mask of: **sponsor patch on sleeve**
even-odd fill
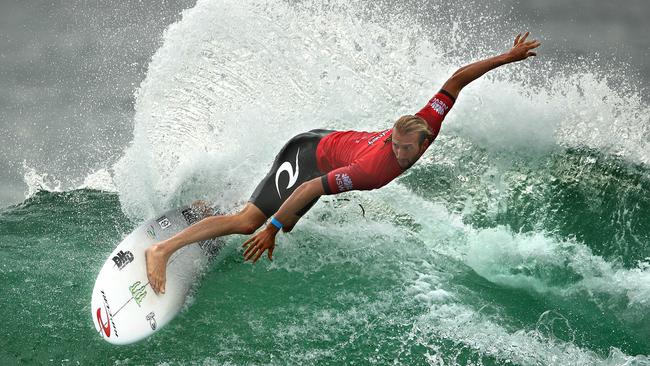
[[[436,111],[439,115],[444,115],[449,109],[449,107],[445,102],[435,97],[431,99],[430,104],[431,108]]]
[[[338,173],[336,174],[335,175],[335,181],[337,185],[339,193],[340,192],[348,191],[353,189],[353,184],[352,180],[348,174],[344,173]]]

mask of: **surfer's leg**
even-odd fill
[[[167,262],[173,253],[179,249],[189,244],[222,236],[232,234],[251,234],[264,223],[267,219],[260,209],[251,203],[247,203],[245,207],[238,213],[233,215],[210,216],[192,225],[170,238],[153,245],[145,251],[147,266],[147,275],[151,286],[154,291],[164,293],[164,288]]]
[[[264,179],[259,183],[246,206],[238,213],[234,215],[212,216],[207,217],[177,234],[169,239],[152,246],[146,250],[147,268],[147,274],[152,288],[157,292],[164,292],[165,275],[167,262],[175,251],[188,244],[230,234],[252,234],[272,215],[279,209],[282,204],[300,184],[322,174],[318,169],[316,159],[316,149],[320,139],[333,131],[326,130],[314,130],[298,135],[291,139],[281,150],[276,157],[271,169]],[[300,215],[304,214],[316,201],[309,204]],[[291,230],[294,225],[288,225],[287,230]],[[290,162],[294,162],[292,167]]]

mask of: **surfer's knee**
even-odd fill
[[[258,208],[250,204],[235,216],[237,221],[238,231],[239,233],[248,235],[252,234],[260,227],[266,222],[266,218],[262,212]]]
[[[265,220],[259,218],[254,215],[251,215],[244,212],[241,212],[235,216],[237,232],[241,234],[249,235],[254,233],[265,221]]]
[[[239,224],[239,230],[241,234],[244,234],[249,235],[254,233],[262,224],[262,223],[257,222],[254,220],[242,220]]]

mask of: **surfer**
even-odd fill
[[[314,130],[294,136],[279,152],[270,171],[258,185],[249,201],[241,211],[233,215],[209,216],[189,227],[167,240],[157,243],[146,250],[147,274],[152,289],[157,293],[165,293],[166,265],[173,252],[188,244],[230,234],[252,234],[270,218],[270,223],[243,244],[245,260],[255,263],[266,250],[271,261],[279,229],[289,232],[301,217],[316,203],[320,196],[334,194],[352,190],[373,190],[387,184],[413,165],[422,155],[437,136],[444,118],[465,86],[489,71],[506,64],[523,60],[536,55],[535,50],[541,43],[535,40],[527,40],[529,33],[516,35],[513,47],[505,53],[461,67],[446,81],[439,92],[417,114],[400,117],[391,129],[375,132]]]

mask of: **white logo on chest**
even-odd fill
[[[295,162],[296,170],[294,175],[293,168],[290,163],[291,162],[286,161],[282,163],[276,172],[275,179],[276,188],[278,193],[279,197],[281,197],[279,186],[279,177],[282,172],[286,172],[289,176],[289,180],[288,184],[286,188],[287,189],[291,188],[296,183],[299,173],[299,169],[298,160],[300,148],[296,155],[296,164]]]

